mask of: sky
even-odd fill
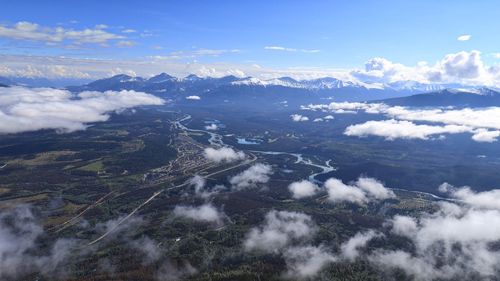
[[[3,3],[0,24],[0,75],[52,75],[94,78],[124,72],[137,75],[150,76],[163,69],[179,76],[192,72],[216,76],[224,74],[257,75],[271,76],[275,73],[314,73],[318,75],[335,74],[356,69],[366,70],[365,64],[374,58],[382,58],[390,62],[412,67],[423,64],[435,65],[449,54],[477,51],[483,64],[491,67],[500,63],[500,12],[497,1],[427,1],[370,1],[366,0],[354,1],[224,1],[54,1],[12,1]],[[43,69],[52,64],[57,70]]]

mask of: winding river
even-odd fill
[[[316,173],[312,173],[308,178],[309,181],[319,184],[323,183],[315,178],[319,175],[326,174],[337,169],[331,165],[331,160],[327,160],[324,164],[320,164],[314,163],[310,159],[306,159],[302,154],[297,153],[293,153],[273,151],[269,151],[249,150],[250,152],[267,155],[288,155],[292,156],[296,158],[295,164],[301,164],[312,167],[321,169]],[[210,135],[208,141],[211,145],[219,147],[230,147],[230,145],[225,144],[223,141],[223,136],[219,134],[207,130],[195,129],[189,128],[181,123],[191,119],[191,115],[188,114],[182,118],[178,120],[173,122],[177,128],[187,131],[193,132],[204,133]]]
[[[332,165],[332,160],[328,160],[323,164],[312,163],[312,160],[305,158],[303,154],[297,153],[293,153],[274,151],[247,150],[253,153],[268,155],[288,155],[292,156],[296,158],[295,164],[301,164],[312,167],[321,169],[316,173],[309,174],[308,180],[317,184],[323,184],[323,182],[316,179],[317,176],[329,173],[338,169]],[[232,147],[223,142],[223,136],[219,134],[210,131],[197,129],[193,129],[189,128],[181,123],[191,119],[191,115],[187,115],[179,120],[173,122],[177,127],[183,130],[208,134],[210,136],[208,140],[211,145],[219,147]],[[457,201],[461,201],[455,199],[442,197],[431,193],[411,190],[400,188],[389,188],[396,191],[399,190],[423,195],[428,196],[436,200]]]

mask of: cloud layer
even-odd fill
[[[38,273],[51,279],[63,279],[68,275],[67,267],[71,257],[77,257],[85,253],[83,251],[74,251],[77,247],[81,246],[77,240],[61,238],[50,242],[49,247],[41,253],[38,240],[42,238],[45,233],[42,227],[38,222],[29,206],[25,205],[20,205],[14,208],[0,212],[0,279],[5,280],[20,280],[29,274]]]
[[[123,110],[129,108],[145,105],[160,105],[164,103],[163,99],[144,93],[132,91],[83,92],[75,96],[68,91],[45,88],[36,88],[10,87],[8,88],[0,88],[0,123],[0,133],[15,133],[45,129],[55,129],[62,132],[71,132],[85,129],[89,123],[106,121],[110,117],[109,113]]]
[[[322,246],[314,246],[308,243],[313,237],[317,231],[317,227],[312,218],[304,213],[272,210],[266,214],[264,221],[260,226],[252,228],[247,234],[242,246],[247,251],[257,251],[265,253],[269,253],[280,254],[284,259],[288,268],[284,274],[287,278],[306,278],[314,276],[328,263],[336,261],[336,258],[329,250]]]
[[[93,28],[82,29],[82,30],[67,29],[63,27],[46,27],[30,22],[22,21],[10,26],[4,25],[0,25],[0,37],[16,40],[24,40],[44,42],[49,45],[67,43],[75,46],[85,44],[99,44],[104,45],[113,40],[117,40],[127,38],[124,36],[106,31],[107,26],[103,25],[99,25]],[[118,44],[124,45],[124,42],[132,42],[130,41],[118,41]]]
[[[405,139],[421,139],[425,140],[437,136],[448,134],[471,133],[473,141],[480,142],[495,142],[500,135],[500,107],[451,109],[447,108],[413,108],[398,106],[391,106],[381,103],[338,102],[333,102],[329,104],[313,104],[301,107],[302,109],[307,110],[332,112],[337,114],[348,113],[354,114],[360,111],[371,114],[381,114],[391,118],[390,120],[372,121],[368,121],[364,123],[352,125],[346,128],[344,134],[350,136],[360,136],[360,137],[372,135],[379,136],[392,140],[400,138]],[[417,124],[413,122],[425,122],[434,124]]]
[[[365,63],[365,70],[354,70],[350,73],[358,79],[367,83],[376,83],[385,84],[409,81],[413,81],[426,84],[431,83],[451,84],[456,83],[470,85],[479,85],[496,86],[500,85],[500,72],[498,68],[494,66],[486,66],[481,57],[481,51],[473,50],[469,52],[463,51],[457,53],[447,54],[444,58],[430,66],[427,62],[421,62],[414,66],[406,66],[398,63],[394,63],[384,58],[374,58]],[[458,37],[464,39],[470,39],[470,37]]]
[[[190,74],[218,77],[229,75],[235,75],[239,77],[251,76],[263,79],[268,79],[287,76],[297,79],[311,79],[325,77],[334,77],[341,80],[360,84],[369,88],[377,88],[395,83],[412,85],[416,83],[427,84],[457,84],[500,87],[500,68],[495,65],[488,66],[481,58],[481,53],[476,50],[459,52],[445,55],[442,59],[432,64],[425,62],[420,62],[413,66],[408,66],[382,58],[373,58],[366,62],[364,69],[289,68],[285,69],[268,68],[253,64],[210,63],[188,62],[180,60],[180,58],[193,60],[193,56],[211,56],[234,52],[236,50],[199,50],[192,54],[187,55],[183,52],[165,57],[154,56],[141,61],[133,60],[104,60],[33,56],[7,55],[1,56],[2,62],[0,69],[0,76],[16,76],[68,78],[100,78],[123,73],[144,76],[148,77],[165,71],[179,77],[183,77]],[[278,46],[270,46],[271,50],[284,51],[291,49]],[[132,45],[123,41],[122,46]]]
[[[364,177],[359,177],[358,180],[350,184],[344,184],[341,180],[334,178],[330,178],[320,187],[313,183],[306,180],[291,183],[288,188],[294,199],[300,199],[313,196],[321,192],[326,192],[328,201],[335,203],[347,202],[359,204],[365,204],[370,202],[374,202],[396,197],[393,191],[383,185],[383,183],[374,178]]]

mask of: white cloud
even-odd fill
[[[497,139],[500,135],[500,131],[496,130],[495,131],[491,131],[484,129],[477,129],[472,137],[473,140],[479,142],[489,142],[489,143],[497,141]]]
[[[111,40],[122,39],[126,37],[105,31],[106,26],[97,26],[93,29],[86,28],[82,30],[66,29],[62,27],[44,27],[34,23],[23,21],[21,21],[12,26],[0,25],[0,37],[3,37],[15,40],[25,40],[46,42],[47,43],[60,44],[68,41],[73,44],[104,44]]]
[[[213,123],[204,127],[206,128],[204,129],[209,130],[217,130],[218,128],[217,124]]]
[[[9,73],[19,75],[25,72],[28,67],[32,69],[31,73],[38,73],[39,77],[49,77],[54,74],[45,70],[58,66],[64,67],[69,70],[64,74],[81,73],[87,77],[98,78],[106,77],[116,72],[115,69],[121,69],[122,73],[131,71],[139,75],[147,77],[166,71],[179,77],[183,77],[190,74],[218,77],[229,75],[234,75],[240,77],[252,76],[257,78],[266,79],[288,76],[297,79],[311,79],[325,77],[333,77],[346,81],[355,82],[370,88],[379,88],[388,83],[415,81],[424,84],[435,83],[440,84],[455,83],[500,87],[500,67],[487,65],[483,62],[479,51],[460,52],[447,55],[432,65],[422,61],[413,66],[407,66],[389,61],[383,58],[375,58],[368,61],[363,70],[357,69],[318,68],[310,67],[298,67],[282,69],[267,68],[253,64],[215,63],[200,63],[192,60],[199,56],[216,56],[239,52],[235,49],[222,50],[200,49],[196,50],[174,52],[165,56],[154,56],[144,60],[106,60],[59,57],[26,56],[18,55],[4,55],[0,56],[4,68],[10,69]],[[2,70],[0,66],[0,75],[4,75]],[[117,40],[126,40],[126,38],[118,38]],[[98,32],[107,32],[102,29]]]
[[[120,32],[125,33],[136,33],[137,31],[133,29],[124,29]]]
[[[289,190],[292,194],[293,198],[298,199],[312,196],[316,194],[319,190],[319,187],[315,184],[311,182],[306,180],[305,180],[300,181],[291,183],[288,187]]]
[[[322,247],[310,246],[291,247],[285,250],[283,254],[287,265],[287,271],[284,276],[295,279],[298,278],[302,279],[305,278],[309,278],[316,275],[321,270],[328,264],[337,261],[337,258]]]
[[[391,231],[396,234],[398,235],[407,236],[411,234],[412,233],[416,233],[418,226],[416,220],[414,218],[406,216],[405,216],[398,215],[394,216],[391,222],[392,222],[392,227]]]
[[[329,178],[325,183],[325,187],[328,193],[328,199],[333,202],[350,202],[354,203],[363,204],[367,202],[368,200],[365,193],[360,189],[355,186],[346,185],[341,181],[334,178]]]
[[[206,56],[211,57],[217,57],[221,55],[238,53],[241,51],[238,49],[195,49],[197,50],[182,51],[178,51],[172,52],[167,55],[163,56],[154,56],[153,58],[157,60],[172,60],[189,59],[193,59],[198,57],[202,57]]]
[[[358,187],[370,196],[376,199],[381,200],[382,200],[395,197],[395,195],[393,191],[387,188],[379,181],[373,178],[361,177],[356,181],[355,185]]]
[[[448,134],[454,134],[459,133],[472,132],[472,128],[466,126],[448,125],[444,126],[422,125],[418,125],[412,122],[390,119],[392,120],[376,121],[368,121],[361,124],[351,125],[347,127],[344,133],[345,135],[350,136],[366,137],[371,135],[383,137],[388,140],[394,140],[399,138],[406,139],[418,139],[427,140],[431,135]]]
[[[365,64],[365,70],[352,70],[350,74],[358,79],[367,83],[392,83],[398,81],[415,81],[422,82],[426,81],[424,73],[421,73],[422,71],[419,66],[415,67],[411,67],[403,65],[398,63],[394,63],[384,58],[377,57],[369,60]]]
[[[115,111],[120,111],[128,108],[145,105],[160,105],[164,103],[163,99],[144,93],[132,91],[83,92],[74,97],[69,91],[45,88],[36,88],[10,87],[8,88],[0,88],[0,94],[2,98],[0,101],[0,133],[14,133],[39,130],[44,129],[55,129],[64,132],[71,132],[86,129],[88,123],[97,122],[102,122],[108,120],[110,116],[108,113]]]
[[[205,197],[206,196],[204,188],[206,185],[206,179],[203,177],[199,175],[195,175],[187,181],[188,184],[194,187],[195,194],[201,197]]]
[[[333,202],[350,202],[360,204],[364,204],[373,201],[388,199],[395,197],[395,194],[376,179],[364,177],[361,177],[351,185],[344,184],[341,180],[335,178],[331,178],[326,181],[324,186],[328,194],[328,199]]]
[[[290,48],[279,46],[265,46],[264,49],[267,50],[279,51],[292,52],[312,53],[316,53],[320,52],[320,50],[314,49],[302,49]]]
[[[0,211],[0,278],[3,280],[25,280],[30,275],[34,273],[38,273],[48,279],[66,279],[67,271],[67,264],[71,257],[76,257],[80,254],[74,251],[75,247],[79,246],[76,240],[67,239],[61,238],[54,241],[49,241],[48,247],[42,251],[37,241],[45,235],[42,225],[39,224],[30,207],[26,205],[20,205],[12,209],[8,209]]]
[[[187,184],[194,189],[194,195],[201,198],[206,199],[208,199],[221,191],[226,189],[226,187],[222,185],[216,185],[212,187],[207,187],[207,183],[205,178],[199,175],[195,175],[186,181],[186,185]],[[186,197],[189,193],[185,193]]]
[[[415,66],[407,66],[392,62],[384,58],[375,58],[368,61],[365,66],[365,70],[354,70],[350,73],[358,79],[367,83],[391,83],[409,81],[416,81],[424,84],[433,83],[460,83],[470,85],[481,85],[494,86],[500,84],[499,77],[499,72],[497,68],[486,66],[481,58],[481,53],[475,49],[469,52],[464,51],[456,53],[448,54],[441,60],[432,65],[422,61]]]
[[[309,118],[306,116],[305,116],[298,114],[294,114],[290,115],[290,116],[294,122],[300,122],[309,121]]]
[[[137,44],[133,41],[127,40],[121,40],[117,42],[116,45],[118,47],[124,48],[125,47],[132,47],[136,45]]]
[[[368,257],[372,262],[383,267],[400,268],[418,280],[424,280],[443,279],[447,280],[462,279],[469,279],[474,276],[484,279],[497,275],[499,269],[500,256],[497,250],[491,247],[491,243],[496,243],[500,238],[500,214],[498,210],[478,209],[457,205],[450,203],[445,203],[437,213],[424,215],[419,219],[399,216],[393,220],[393,232],[409,239],[415,247],[414,253],[407,252],[402,250],[377,250]]]
[[[302,240],[310,238],[316,231],[316,227],[310,216],[301,213],[285,211],[273,211],[267,212],[263,226],[252,228],[249,233],[248,233],[244,242],[244,247],[246,251],[257,250],[268,252],[276,252],[283,249],[295,240],[300,239]]]
[[[333,102],[329,104],[312,104],[300,107],[305,110],[336,112],[340,110],[347,110],[353,112],[362,111],[372,114],[381,114],[396,119],[377,121],[368,121],[364,123],[352,125],[346,128],[345,134],[351,136],[367,136],[372,135],[384,137],[389,140],[393,140],[398,138],[409,139],[428,139],[434,135],[448,134],[469,133],[473,134],[472,139],[478,142],[495,142],[500,135],[500,107],[474,108],[451,109],[447,108],[420,109],[397,106],[390,106],[380,103],[339,102]],[[440,123],[436,125],[419,125],[409,121],[418,121],[436,123]]]
[[[200,100],[201,98],[200,96],[194,95],[190,95],[192,96],[187,96],[186,99],[191,100]]]
[[[205,148],[204,153],[205,158],[211,161],[218,163],[224,162],[228,163],[245,159],[246,156],[244,152],[238,151],[238,152],[231,148],[227,147],[223,147],[216,149],[217,148],[212,148],[208,147],[210,148]]]
[[[270,176],[273,172],[271,166],[264,164],[259,163],[255,164],[246,170],[237,175],[234,176],[229,179],[233,189],[238,190],[255,187],[260,184],[268,183]]]
[[[440,186],[439,191],[447,193],[452,197],[460,200],[460,201],[475,207],[480,208],[495,209],[500,210],[500,189],[495,189],[487,191],[479,192],[474,191],[469,187],[463,187],[457,188],[447,183],[445,183]]]
[[[20,76],[21,77],[40,78],[41,77],[53,79],[63,79],[67,78],[86,79],[90,79],[91,75],[89,73],[80,71],[70,66],[58,65],[42,65],[35,67],[29,64],[25,65],[27,66],[13,68],[5,66],[0,66],[0,76],[16,77]]]
[[[414,217],[402,215],[396,215],[384,224],[393,235],[402,236],[406,241],[407,245],[402,249],[383,245],[388,245],[390,241],[371,248],[361,255],[359,250],[365,247],[369,241],[376,237],[383,239],[390,238],[374,230],[370,230],[358,233],[340,246],[342,258],[352,261],[358,258],[366,259],[376,266],[383,269],[390,269],[397,268],[405,271],[409,278],[416,280],[469,280],[473,279],[488,280],[497,276],[500,269],[500,251],[494,246],[500,239],[500,190],[480,192],[473,191],[470,187],[457,188],[445,183],[438,188],[443,192],[448,192],[452,198],[457,199],[455,203],[440,201],[436,203],[437,210],[430,212],[423,212]]]
[[[467,41],[471,39],[471,35],[465,34],[463,35],[461,35],[457,37],[457,40],[460,41]]]
[[[284,258],[287,266],[287,270],[284,275],[289,278],[309,278],[315,275],[329,263],[336,261],[338,259],[323,246],[315,246],[308,244],[317,231],[317,227],[310,216],[302,213],[285,211],[277,211],[273,210],[266,214],[264,222],[261,226],[252,228],[247,234],[243,246],[246,251],[256,251],[279,254]]]
[[[176,206],[173,211],[175,216],[188,218],[197,221],[208,222],[215,223],[219,225],[222,224],[223,220],[224,214],[218,210],[210,203],[207,203],[200,206],[194,207],[196,206]]]
[[[437,210],[430,213],[424,212],[415,217],[396,215],[385,223],[385,228],[405,241],[403,249],[388,242],[374,244],[361,255],[361,252],[373,238],[387,239],[391,238],[375,230],[361,231],[340,245],[340,252],[338,256],[332,254],[322,246],[312,246],[307,241],[312,241],[317,228],[310,216],[300,213],[271,211],[266,216],[265,222],[261,226],[252,228],[245,239],[244,246],[247,251],[256,250],[268,253],[274,253],[282,255],[288,267],[284,277],[297,278],[311,278],[329,263],[344,259],[353,262],[358,258],[365,259],[380,269],[401,269],[413,280],[487,280],[497,277],[500,270],[500,250],[495,246],[500,239],[500,190],[477,192],[468,187],[456,188],[448,184],[439,189],[448,193],[461,202],[453,203],[441,201],[436,203]],[[340,182],[329,181],[335,185],[356,189],[365,193],[364,198],[389,197],[376,179],[361,179],[349,186]],[[384,273],[390,275],[392,271]]]
[[[446,55],[444,59],[441,62],[441,66],[443,71],[445,75],[452,77],[458,77],[464,79],[476,79],[480,78],[485,75],[487,71],[480,57],[480,52],[476,51],[470,52],[458,52],[460,53]]]
[[[373,230],[371,230],[364,232],[360,232],[358,233],[340,246],[342,257],[351,261],[354,261],[359,255],[360,249],[366,246],[367,243],[374,238],[381,235]]]

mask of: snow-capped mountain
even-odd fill
[[[388,101],[392,103],[430,105],[441,105],[453,103],[464,104],[478,104],[487,105],[486,99],[478,99],[469,96],[499,96],[498,91],[490,88],[473,87],[455,84],[427,84],[414,81],[403,81],[386,84],[346,81],[331,77],[320,78],[308,80],[299,80],[289,77],[284,77],[268,79],[261,79],[254,77],[241,78],[234,76],[227,76],[218,78],[210,77],[200,77],[192,74],[182,78],[177,78],[165,73],[161,73],[148,79],[126,75],[118,75],[108,78],[98,80],[82,86],[67,87],[70,91],[79,92],[89,90],[93,91],[120,90],[132,90],[141,91],[171,98],[185,99],[185,95],[208,95],[212,98],[218,98],[225,100],[238,96],[240,100],[244,98],[262,99],[268,99],[270,95],[278,101],[294,99],[298,101],[308,98],[341,100],[346,101],[363,101],[402,98]]]
[[[480,88],[454,88],[444,89],[439,91],[417,94],[409,96],[383,100],[382,102],[392,105],[411,106],[445,106],[468,107],[477,107],[500,106],[500,93],[498,90],[482,87]]]
[[[346,87],[356,87],[361,85],[359,85],[349,81],[343,81],[332,77],[328,77],[309,80],[296,80],[290,77],[283,77],[264,80],[253,77],[249,77],[247,78],[233,82],[232,85],[259,86],[267,87],[270,86],[280,86],[284,87],[305,89],[312,90],[335,89]]]
[[[312,90],[341,89],[339,88],[360,88],[386,90],[418,92],[420,93],[425,92],[437,91],[458,85],[427,84],[415,81],[400,81],[386,84],[376,83],[366,83],[358,81],[347,81],[331,77],[327,77],[308,80],[298,80],[288,77],[275,78],[264,80],[253,77],[248,77],[241,80],[233,82],[233,85],[258,86],[268,87],[271,86],[279,86],[293,88],[298,88]]]
[[[386,84],[385,87],[400,91],[403,90],[415,91],[424,92],[438,91],[447,88],[445,85],[437,84],[428,84],[410,80],[408,81],[399,81]]]

